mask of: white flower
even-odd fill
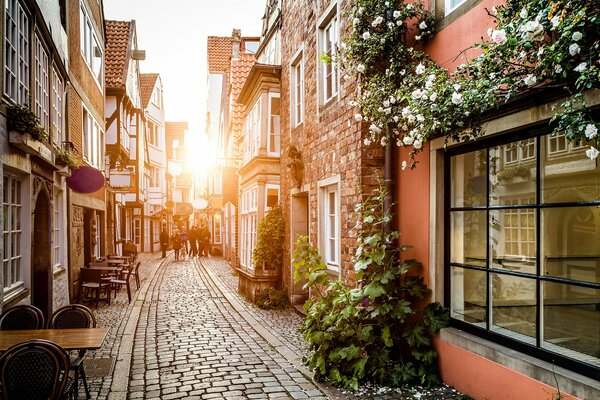
[[[459,84],[454,84],[453,87],[455,90],[455,91],[459,91],[461,87]]]
[[[364,64],[359,64],[357,67],[357,71],[360,73],[363,73],[364,72],[366,68]]]
[[[487,33],[489,37],[491,37],[493,32],[493,28],[489,27],[491,28],[488,28]]]
[[[457,105],[461,103],[462,103],[462,95],[456,92],[455,91],[452,95],[452,103],[456,104]]]
[[[425,30],[427,27],[427,25],[425,21],[423,21],[419,24],[419,28],[422,30]]]
[[[400,118],[399,116],[394,116],[393,119],[397,124],[399,122]]]
[[[393,17],[396,19],[397,19],[401,16],[401,12],[397,10],[396,9],[393,13]]]
[[[388,29],[393,29],[395,26],[396,25],[392,22],[388,22],[387,27],[388,25]]]
[[[541,57],[543,54],[545,49],[543,48],[545,47],[540,47],[537,53],[537,57],[540,58],[541,58]]]
[[[358,25],[360,23],[360,19],[358,18],[354,18],[353,20],[353,24],[356,25]]]
[[[423,122],[425,119],[423,115],[419,114],[416,117],[417,121],[419,122]]]
[[[349,103],[349,104],[351,107],[355,107],[358,106],[358,102],[354,100],[351,100]]]
[[[344,80],[347,81],[351,80],[351,77],[347,74],[346,73],[343,77]]]
[[[595,147],[591,146],[589,147],[591,148],[586,151],[586,156],[590,158],[591,160],[595,160],[598,156],[600,153]]]
[[[572,38],[573,41],[577,41],[581,40],[583,36],[582,33],[577,31],[573,33]]]
[[[423,94],[422,90],[418,89],[415,89],[411,94],[411,96],[415,99],[420,99],[423,95]]]
[[[497,15],[497,10],[496,6],[493,6],[491,10],[492,15],[495,15],[493,16]]]
[[[421,35],[416,35],[415,38],[416,42],[417,41],[421,40]]]
[[[587,64],[586,62],[581,62],[575,69],[574,67],[574,71],[581,73],[586,70]]]
[[[529,74],[524,79],[524,83],[528,86],[532,86],[536,84],[537,83],[537,79],[535,75]]]
[[[382,132],[381,128],[380,128],[376,125],[375,124],[371,124],[369,128],[370,131],[375,134],[378,134]]]
[[[357,113],[357,115],[356,113],[354,117],[355,119],[355,120],[359,122],[363,120],[363,116],[359,113]]]
[[[405,75],[406,71],[405,69],[404,69],[400,71],[400,75],[403,76]]]
[[[397,20],[396,23],[397,26],[401,26],[403,24],[402,20]]]
[[[559,64],[557,64],[554,69],[554,71],[557,75],[558,74],[562,73],[563,69],[561,65]]]
[[[396,102],[396,98],[392,96],[393,97],[390,97],[389,101],[391,104],[395,104]]]
[[[363,14],[364,10],[364,7],[360,7],[358,10],[358,12],[359,14]]]
[[[390,114],[391,114],[392,111],[391,108],[387,108],[384,110],[385,114],[389,115]]]
[[[387,137],[383,136],[380,141],[381,146],[386,146],[388,141],[387,142]]]
[[[363,39],[366,40],[370,39],[371,35],[370,36],[370,32],[367,31],[363,33],[362,36]]]
[[[438,96],[439,95],[435,92],[434,92],[430,95],[429,99],[431,102],[435,102]]]
[[[520,13],[520,16],[522,19],[526,19],[528,17],[528,13],[526,9],[522,9]]]
[[[401,167],[403,171],[404,170],[407,168],[407,163],[406,161],[402,161]]]
[[[433,81],[429,80],[427,80],[425,84],[425,86],[427,89],[431,89],[434,85]]]
[[[366,137],[363,142],[365,146],[369,146],[371,144],[371,140],[367,137]]]
[[[414,143],[414,138],[410,136],[406,135],[403,138],[402,142],[406,145],[408,146]]]
[[[422,140],[418,139],[414,141],[413,146],[414,148],[418,150],[422,148]]]
[[[585,135],[588,140],[590,140],[596,137],[597,135],[598,130],[594,124],[587,124],[585,130]]]
[[[493,30],[491,36],[492,39],[496,44],[501,45],[505,44],[507,40],[506,33],[507,32],[503,29],[499,30]]]
[[[574,43],[569,46],[569,53],[573,56],[574,56],[579,53],[580,53],[581,50],[578,44]]]
[[[408,107],[404,107],[401,111],[402,116],[405,118],[407,118],[411,113],[409,108]]]
[[[419,75],[424,73],[426,69],[426,68],[421,62],[416,68],[416,73],[419,74]]]
[[[378,112],[381,113],[384,111],[383,107],[380,106],[378,109]]]
[[[375,27],[382,23],[383,21],[383,17],[379,16],[372,22],[371,26]]]
[[[406,7],[407,10],[411,10],[413,9],[413,5],[412,4],[408,4]]]
[[[560,17],[557,15],[551,19],[552,30],[558,27],[560,23]]]
[[[383,106],[385,107],[389,107],[390,103],[388,100],[384,100],[383,102]]]

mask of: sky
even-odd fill
[[[233,28],[242,29],[242,36],[258,36],[261,29],[266,0],[104,0],[105,20],[135,20],[139,50],[146,50],[146,59],[140,62],[140,72],[145,73],[160,73],[163,83],[166,121],[188,121],[190,134],[204,133],[206,111],[207,81],[207,36],[231,36]]]

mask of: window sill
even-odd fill
[[[468,0],[449,13],[450,14],[445,15],[445,10],[444,3],[438,0],[436,3],[436,9],[439,4],[439,11],[436,11],[436,31],[440,31],[471,10],[476,5],[483,0]]]
[[[320,114],[332,105],[332,104],[337,103],[339,93],[338,93],[324,103],[319,106],[319,112]]]
[[[61,265],[53,270],[53,276],[54,278],[59,275],[66,271],[66,267],[65,267]]]
[[[2,306],[3,310],[11,307],[17,304],[29,296],[29,290],[24,287],[19,288],[11,291],[4,295]]]
[[[460,348],[478,355],[528,377],[554,387],[557,383],[562,391],[582,399],[597,398],[600,394],[600,382],[574,372],[517,351],[458,329],[450,327],[441,329],[439,339]]]

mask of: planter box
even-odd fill
[[[279,274],[266,276],[262,275],[255,275],[253,271],[247,271],[241,268],[237,268],[239,278],[238,289],[239,292],[253,303],[255,303],[257,298],[263,290],[271,288],[278,288],[278,285],[280,278]]]
[[[27,133],[22,133],[14,131],[9,131],[9,143],[18,148],[24,152],[28,154],[34,155],[40,153],[40,147],[44,145],[37,140],[33,139],[31,135]]]
[[[69,166],[65,165],[57,165],[58,168],[56,172],[60,175],[62,176],[69,177],[71,174],[71,170]]]

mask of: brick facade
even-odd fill
[[[322,2],[314,0],[299,2],[285,0],[283,6],[282,37],[287,39],[282,42],[282,55],[281,96],[282,106],[281,127],[282,154],[281,173],[283,210],[286,221],[290,221],[292,194],[308,193],[308,226],[311,242],[315,245],[319,243],[319,189],[318,182],[328,178],[339,176],[341,213],[340,227],[341,241],[341,257],[340,280],[354,281],[351,261],[357,246],[355,233],[351,230],[355,224],[354,208],[366,191],[377,184],[377,176],[383,176],[383,150],[378,146],[364,147],[362,143],[363,135],[362,125],[354,120],[354,109],[350,105],[353,85],[339,78],[340,87],[338,96],[324,105],[319,101],[319,81],[318,32],[317,21],[330,5],[331,1]],[[300,49],[304,67],[304,120],[298,127],[292,127],[290,115],[290,69],[296,55]],[[295,146],[301,154],[304,176],[301,188],[294,188],[294,180],[288,166],[292,160],[289,152],[290,146]],[[287,255],[284,259],[284,284],[286,288],[292,287],[291,246],[294,240],[289,228],[286,233]],[[343,1],[338,4],[339,26],[345,27],[344,13],[348,3]]]

